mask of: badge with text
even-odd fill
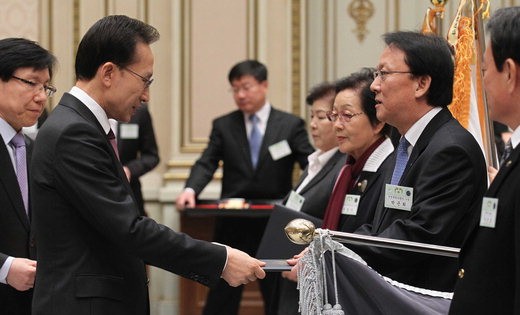
[[[291,154],[292,152],[287,140],[284,140],[272,145],[268,148],[272,158],[275,161]]]
[[[139,131],[139,125],[137,124],[130,123],[126,124],[121,124],[120,127],[120,139],[138,139]]]
[[[484,197],[483,199],[481,213],[480,222],[480,226],[484,227],[495,228],[496,222],[497,210],[498,204],[498,200],[499,199],[495,198]]]
[[[342,209],[342,214],[355,216],[357,213],[358,208],[360,200],[360,196],[359,195],[347,194],[344,201]]]
[[[285,206],[291,209],[298,211],[300,211],[302,207],[305,200],[305,198],[299,194],[292,190],[286,203]]]
[[[385,192],[385,207],[400,210],[411,211],[413,200],[413,188],[409,187],[387,184],[386,183]]]

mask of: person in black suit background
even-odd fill
[[[8,315],[31,315],[32,290],[36,271],[36,249],[30,226],[31,205],[28,199],[29,195],[27,175],[27,166],[30,159],[32,141],[21,132],[22,128],[34,125],[43,111],[47,98],[55,92],[55,88],[49,85],[56,60],[54,56],[35,42],[20,38],[7,38],[0,41],[0,183],[0,313]],[[24,153],[14,146],[15,138],[19,138],[21,142],[25,142]],[[18,161],[25,164],[25,168],[19,168]]]
[[[474,227],[470,236],[463,245],[460,253],[458,278],[449,315],[482,314],[520,314],[520,237],[520,198],[517,190],[520,185],[520,46],[520,7],[510,7],[497,10],[486,24],[489,36],[484,54],[482,67],[484,75],[483,80],[489,108],[490,118],[504,124],[513,131],[509,143],[506,147],[499,170],[483,198],[479,198],[480,209],[480,220]]]
[[[193,239],[187,235],[176,232],[147,217],[141,216],[117,153],[115,138],[109,123],[109,118],[127,122],[141,103],[149,101],[149,88],[152,82],[154,58],[150,45],[160,38],[155,28],[141,21],[122,15],[112,15],[100,19],[86,33],[78,46],[75,65],[77,82],[69,93],[65,93],[38,133],[31,162],[31,199],[33,207],[33,221],[38,249],[38,260],[32,309],[34,315],[104,314],[123,315],[149,315],[148,282],[143,261],[208,286],[214,285],[222,278],[234,287],[266,276],[261,267],[266,264],[234,248]]]
[[[331,192],[339,172],[345,163],[346,159],[345,154],[339,151],[334,132],[333,124],[327,117],[327,112],[331,111],[335,95],[335,86],[333,83],[325,82],[312,87],[306,99],[306,103],[310,108],[310,114],[309,129],[316,151],[307,157],[309,164],[302,174],[294,189],[284,200],[284,204],[288,207],[294,210],[306,213],[318,218],[323,219],[323,215]],[[301,200],[299,196],[304,197]]]
[[[480,200],[487,186],[486,167],[482,152],[474,137],[455,120],[447,108],[452,101],[454,64],[448,43],[441,37],[413,32],[395,32],[384,34],[386,46],[381,55],[371,88],[375,93],[377,118],[395,127],[401,135],[400,143],[393,157],[395,167],[385,174],[386,180],[372,223],[361,226],[355,233],[447,246],[460,247],[478,218]],[[451,292],[454,287],[457,268],[455,259],[365,246],[351,246],[376,271],[397,281],[422,288]]]
[[[141,187],[140,177],[155,168],[158,164],[160,160],[151,116],[146,103],[142,103],[137,109],[128,123],[111,121],[112,126],[117,125],[116,132],[118,150],[120,159],[126,176],[129,181],[141,215],[147,215],[145,210]]]
[[[179,210],[189,207],[194,207],[196,198],[210,181],[221,160],[223,164],[223,172],[221,198],[236,198],[282,200],[292,187],[292,174],[295,163],[299,164],[302,169],[307,165],[307,156],[315,150],[310,144],[304,121],[298,117],[275,109],[267,99],[268,83],[266,66],[255,60],[245,60],[234,65],[227,76],[238,109],[214,120],[208,145],[200,157],[193,166],[183,192],[177,198],[176,205]],[[266,225],[267,219],[263,218],[218,218],[216,222],[214,240],[237,247],[254,256]],[[204,314],[221,314],[230,315],[237,314],[241,298],[243,287],[231,288],[221,280],[218,286],[210,290],[204,310]],[[275,314],[270,304],[268,296],[272,293],[270,281],[263,280],[260,284],[264,298],[266,314]]]
[[[377,200],[380,194],[385,172],[390,165],[390,156],[393,151],[393,146],[389,136],[391,127],[377,120],[376,114],[374,94],[370,89],[375,69],[371,68],[365,68],[337,81],[334,86],[336,95],[331,110],[327,111],[327,118],[332,125],[336,141],[341,152],[346,155],[346,159],[337,171],[337,178],[327,193],[330,197],[323,206],[325,210],[323,228],[351,232],[361,225],[372,221]],[[284,315],[298,314],[298,294],[295,283],[296,275],[291,272],[283,272],[281,276],[289,278],[281,282],[282,292],[280,299],[278,315]],[[347,196],[355,197],[356,202],[345,202]],[[290,264],[295,263],[300,254],[294,259],[289,260]],[[343,176],[348,176],[349,181],[342,180]]]

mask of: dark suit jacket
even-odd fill
[[[148,104],[142,104],[136,111],[128,124],[133,124],[138,126],[138,133],[137,138],[122,137],[121,129],[125,123],[118,123],[117,141],[119,153],[119,157],[123,165],[129,168],[131,175],[130,184],[139,208],[141,215],[145,215],[144,204],[139,177],[150,171],[157,166],[160,160],[151,117],[148,108]]]
[[[292,174],[295,162],[299,163],[302,170],[307,164],[307,156],[314,151],[310,144],[303,120],[293,115],[271,108],[262,142],[256,169],[252,166],[249,146],[243,113],[237,110],[214,120],[209,142],[207,147],[192,168],[185,186],[193,188],[198,195],[211,180],[219,162],[223,161],[223,173],[221,197],[226,198],[236,197],[250,199],[282,199],[288,193],[292,186]],[[215,225],[214,240],[237,248],[246,252],[252,256],[256,256],[256,252],[267,223],[267,218],[218,218]],[[232,314],[232,309],[238,308],[242,288],[230,288],[221,282],[220,288],[210,291],[205,311],[213,310],[219,313]],[[268,150],[269,146],[284,140],[288,141],[292,154],[274,161]],[[227,310],[222,310],[218,304],[225,300]],[[260,285],[269,283],[265,281]]]
[[[360,196],[358,207],[358,213],[354,216],[342,214],[339,226],[340,231],[352,233],[358,228],[364,224],[373,222],[374,215],[376,210],[379,198],[383,189],[386,178],[385,175],[388,171],[393,171],[393,160],[390,153],[389,155],[378,157],[380,165],[375,172],[364,169],[359,176],[357,183],[352,190],[347,193]],[[391,146],[391,140],[388,139],[379,146]]]
[[[460,268],[464,271],[459,272],[459,276],[451,305],[450,314],[520,314],[520,200],[518,188],[520,184],[520,147],[517,146],[499,171],[485,195],[487,197],[498,199],[498,204],[495,228],[483,227],[476,225],[462,249],[459,259]]]
[[[4,264],[8,256],[35,259],[36,255],[34,243],[31,233],[30,223],[24,208],[23,202],[15,171],[7,149],[1,136],[0,137],[0,165],[2,169],[0,172],[0,267]],[[16,290],[10,286],[5,284],[0,284],[0,312],[3,314],[22,314],[30,315],[31,311],[31,307],[32,290],[21,292]],[[26,136],[26,153],[28,162],[31,154],[31,140]]]
[[[198,195],[209,182],[218,166],[219,161],[223,161],[223,173],[221,197],[226,198],[238,197],[250,199],[282,199],[292,187],[292,173],[295,161],[299,163],[302,169],[307,165],[307,156],[314,151],[309,142],[304,121],[296,116],[277,110],[272,106],[259,154],[257,169],[253,169],[245,126],[243,113],[237,110],[214,120],[209,142],[207,147],[192,168],[185,186],[193,188]],[[274,161],[268,151],[268,147],[286,139],[292,151],[290,155]]]
[[[472,135],[455,120],[447,109],[443,109],[431,120],[422,133],[412,151],[399,185],[413,188],[413,203],[411,211],[403,211],[384,207],[384,193],[382,193],[374,218],[373,224],[364,225],[355,232],[383,237],[447,246],[460,247],[478,218],[480,202],[487,185],[487,177],[485,162],[480,148]],[[380,248],[352,246],[370,266],[382,274],[400,282],[420,287],[443,291],[453,291],[457,267],[455,259]],[[389,183],[393,172],[393,167],[386,175],[386,183]],[[395,151],[393,157],[395,162]]]
[[[311,215],[318,218],[323,219],[324,213],[328,203],[329,198],[341,168],[346,164],[346,155],[338,150],[316,175],[299,193],[305,200],[300,211]],[[308,168],[306,168],[299,181],[296,186],[298,188],[308,174]],[[285,199],[285,203],[288,199],[288,195]]]
[[[33,151],[31,187],[32,191],[33,221],[38,247],[38,264],[33,303],[33,314],[65,314],[136,314],[143,315],[149,313],[147,280],[143,261],[207,285],[214,285],[219,279],[226,260],[226,249],[221,246],[192,239],[186,235],[175,232],[149,218],[140,216],[121,165],[114,153],[103,129],[91,111],[72,95],[65,93],[60,102],[39,132]]]
[[[292,174],[295,162],[299,163],[302,169],[308,164],[307,156],[314,151],[310,144],[303,119],[275,109],[271,106],[271,110],[260,150],[257,168],[253,170],[243,112],[237,110],[214,120],[209,142],[207,147],[192,168],[185,186],[193,188],[198,195],[212,178],[219,162],[223,161],[223,173],[221,198],[272,199],[283,199],[292,187]],[[215,240],[238,248],[254,256],[268,219],[225,218],[216,223]],[[269,146],[284,140],[287,141],[292,151],[290,155],[277,160],[273,160],[268,150]]]

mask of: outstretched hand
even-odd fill
[[[226,267],[225,267],[221,277],[231,286],[236,287],[265,277],[265,271],[261,268],[267,264],[250,256],[246,253],[231,247],[227,246],[227,255],[228,255]]]

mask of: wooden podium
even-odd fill
[[[204,240],[211,241],[213,236],[215,218],[221,216],[256,217],[268,217],[273,209],[273,203],[268,201],[256,201],[248,202],[247,207],[236,209],[227,209],[219,208],[220,200],[199,200],[195,208],[191,208],[181,211],[180,222],[181,231],[195,238]],[[209,289],[202,285],[187,279],[181,278],[180,285],[180,315],[201,315]],[[261,293],[257,282],[253,282],[245,286],[238,315],[264,315],[264,307]]]

